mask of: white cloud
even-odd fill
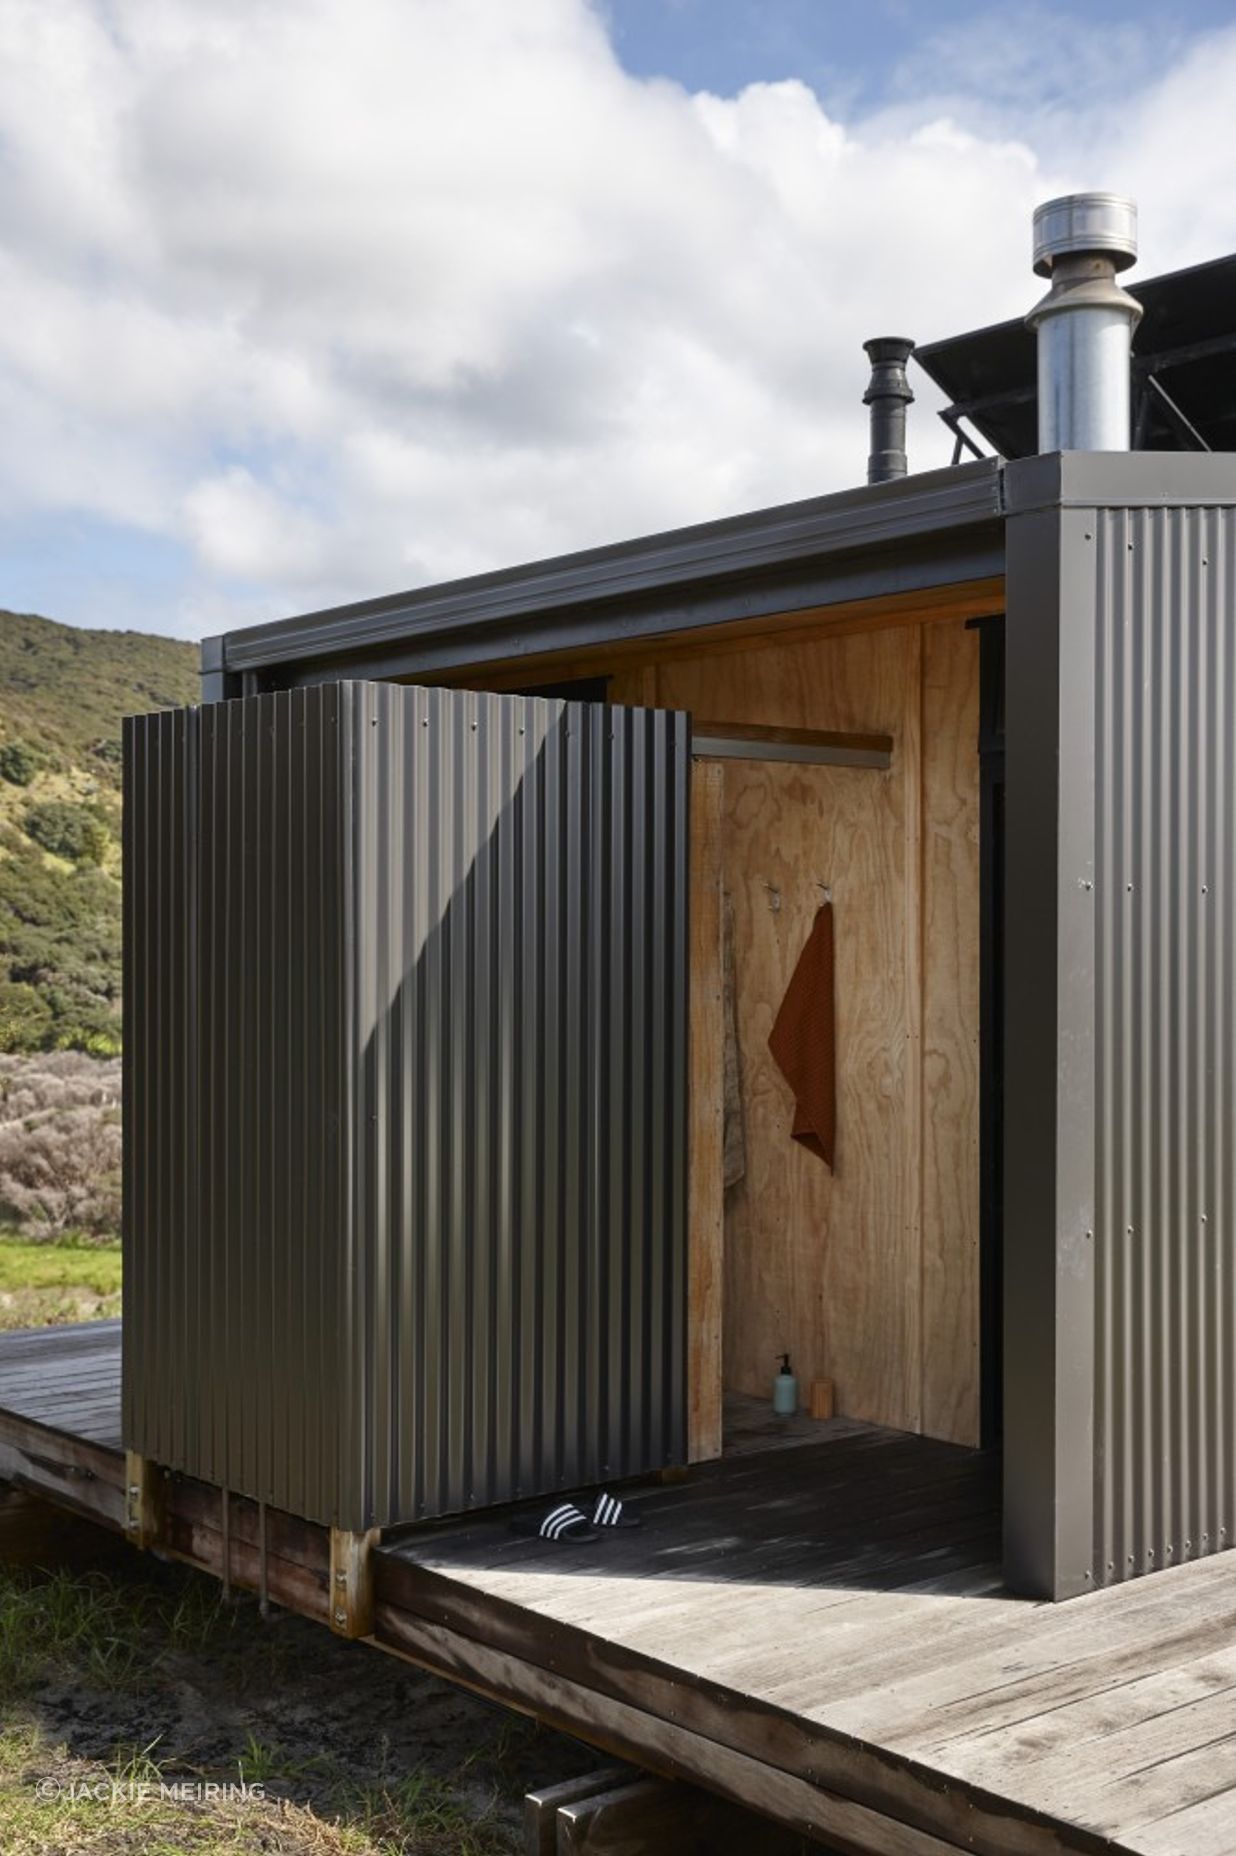
[[[926,72],[905,75],[919,96],[862,121],[834,121],[803,83],[760,84],[726,100],[630,78],[618,67],[600,16],[580,0],[49,0],[0,0],[0,420],[0,502],[11,526],[59,510],[99,517],[185,546],[193,563],[172,621],[187,631],[349,599],[839,487],[861,478],[865,448],[862,337],[891,330],[926,339],[1025,309],[1037,293],[1027,260],[1031,204],[1067,184],[1123,185],[1140,195],[1149,272],[1215,254],[1236,244],[1236,202],[1226,182],[1228,126],[1236,94],[1236,29],[1177,52],[1171,68],[1146,75],[1136,34],[1117,39],[1141,88],[1107,86],[1090,37],[1074,22],[1067,55],[1093,77],[1094,106],[1079,117],[1044,87],[1042,50],[991,28],[947,50],[951,89],[924,103]],[[910,438],[918,465],[947,458],[924,392]],[[1058,16],[1035,15],[1040,40]]]

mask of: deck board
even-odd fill
[[[922,1853],[966,1848],[992,1856],[1061,1856],[1064,1851],[1138,1852],[1138,1856],[1236,1856],[1236,1557],[1220,1555],[1053,1607],[1006,1595],[998,1571],[998,1463],[974,1452],[847,1423],[769,1428],[756,1414],[731,1457],[699,1468],[686,1483],[632,1491],[646,1528],[578,1550],[513,1537],[501,1516],[431,1526],[389,1541],[378,1551],[379,1639],[459,1679],[582,1730],[634,1735],[631,1755],[683,1760],[708,1783],[754,1786],[768,1809],[791,1815],[813,1794],[834,1826],[892,1820],[887,1847]],[[27,1478],[70,1507],[88,1488],[95,1511],[119,1519],[120,1323],[0,1335],[0,1444],[25,1463]],[[317,1593],[318,1575],[286,1575],[300,1609]],[[235,1514],[238,1539],[250,1522],[243,1503]]]
[[[39,1424],[110,1448],[121,1448],[121,1321],[117,1319],[39,1329],[0,1333],[0,1408]]]
[[[517,1540],[491,1520],[426,1532],[381,1549],[412,1572],[405,1602],[415,1604],[416,1569],[452,1582],[467,1596],[455,1614],[458,1627],[500,1643],[520,1613],[569,1632],[552,1638],[555,1660],[575,1638],[582,1665],[619,1650],[636,1671],[641,1659],[821,1732],[1017,1805],[1033,1819],[1096,1834],[1106,1847],[1167,1854],[1195,1834],[1206,1852],[1236,1856],[1236,1559],[1226,1554],[1056,1606],[1012,1598],[999,1582],[997,1464],[942,1443],[850,1428],[844,1435],[702,1467],[689,1484],[636,1495],[645,1531],[576,1550]],[[426,1587],[426,1601],[446,1615],[440,1587]],[[536,1655],[536,1629],[524,1635],[524,1654]],[[689,1685],[678,1718],[692,1718]]]

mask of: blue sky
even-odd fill
[[[615,48],[625,68],[637,76],[669,76],[688,88],[731,94],[750,82],[800,77],[827,102],[846,113],[900,100],[934,76],[940,90],[950,89],[946,59],[958,52],[957,38],[983,31],[1002,10],[962,0],[803,0],[605,0]],[[1186,0],[1174,6],[1130,4],[1128,0],[1089,0],[1084,7],[1006,9],[1017,41],[1034,55],[1044,91],[1074,95],[1078,73],[1065,56],[1052,64],[1051,34],[1036,43],[1035,18],[1069,16],[1091,30],[1144,31],[1146,56],[1169,56],[1192,35],[1232,24],[1233,9],[1222,0]],[[1112,81],[1126,81],[1131,73],[1114,69]]]
[[[865,449],[862,338],[892,329],[925,340],[1026,310],[1039,292],[1027,260],[1035,201],[1076,186],[1120,186],[1140,199],[1145,275],[1236,249],[1230,125],[1236,110],[1236,14],[1216,4],[989,7],[883,0],[269,0],[4,0],[0,34],[0,605],[84,623],[201,634],[843,487],[861,478]],[[912,467],[944,464],[949,449],[924,383],[910,425]]]

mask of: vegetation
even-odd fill
[[[61,801],[49,801],[28,806],[23,816],[23,827],[28,837],[58,858],[75,863],[103,864],[110,838],[108,816],[100,807],[74,804]]]
[[[120,1050],[120,852],[121,722],[124,715],[196,701],[198,656],[195,645],[141,634],[79,630],[36,617],[0,612],[0,1052],[75,1050],[106,1057]]]
[[[0,1224],[31,1238],[109,1238],[118,1233],[120,1218],[121,1131],[120,1120],[121,1073],[119,1061],[98,1062],[77,1053],[64,1052],[36,1058],[0,1055]]]
[[[85,767],[118,789],[120,725],[124,715],[187,704],[198,700],[198,650],[193,644],[140,633],[78,629],[38,617],[0,611],[0,714],[4,739],[37,744],[43,755],[63,767]]]
[[[72,1240],[33,1243],[8,1234],[0,1234],[0,1330],[21,1329],[91,1319],[114,1318],[121,1313],[121,1254],[119,1240],[88,1244]]]
[[[16,786],[25,787],[29,785],[44,762],[42,756],[28,744],[18,739],[12,739],[0,744],[0,777]]]
[[[264,1626],[251,1599],[225,1604],[218,1584],[185,1568],[138,1558],[97,1532],[60,1515],[55,1538],[66,1555],[74,1550],[74,1529],[91,1537],[78,1547],[80,1558],[106,1561],[85,1572],[0,1568],[0,1846],[8,1856],[81,1851],[83,1856],[258,1856],[492,1856],[518,1848],[518,1800],[525,1790],[595,1765],[592,1755],[365,1647],[326,1638],[319,1625],[276,1612]],[[42,1506],[26,1500],[15,1518],[25,1526],[33,1555],[46,1545],[37,1533]],[[248,1789],[248,1796],[199,1795],[206,1785]]]

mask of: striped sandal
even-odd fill
[[[538,1538],[558,1543],[580,1544],[598,1538],[598,1530],[573,1503],[565,1502],[540,1515],[515,1516],[510,1522],[511,1531],[528,1538]]]
[[[622,1501],[603,1491],[597,1496],[590,1522],[594,1528],[613,1528],[631,1530],[642,1527],[642,1521],[637,1515],[627,1510]]]

